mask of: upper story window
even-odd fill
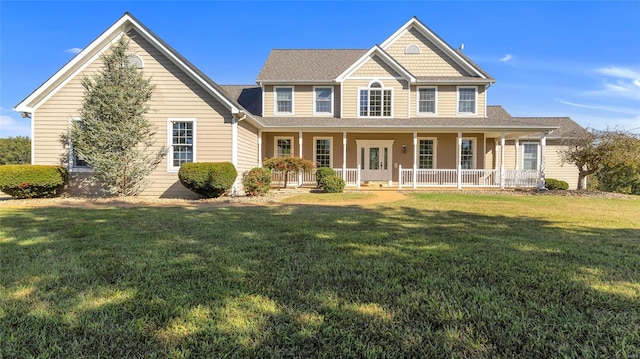
[[[418,45],[414,44],[410,44],[412,45],[408,45],[405,49],[405,54],[418,54],[420,53],[420,49]]]
[[[293,87],[275,87],[275,114],[293,114]]]
[[[333,89],[330,87],[314,87],[314,114],[323,115],[331,115],[333,112]]]
[[[195,119],[169,119],[168,123],[169,141],[170,144],[168,156],[169,161],[168,166],[169,171],[178,171],[180,167],[183,163],[195,162],[195,150],[194,146],[195,142]]]
[[[477,113],[476,109],[477,101],[476,102],[477,88],[475,87],[458,87],[458,114],[475,114]]]
[[[436,115],[436,87],[430,87],[428,88],[418,88],[418,114]]]
[[[376,81],[371,83],[368,89],[360,89],[359,95],[359,117],[391,117],[392,99],[392,89],[385,89],[380,82]]]

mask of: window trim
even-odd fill
[[[520,164],[522,169],[524,170],[525,168],[524,163],[525,165],[525,145],[536,145],[536,164],[534,169],[532,170],[537,170],[540,168],[541,152],[540,154],[541,148],[541,146],[539,142],[535,141],[524,141],[520,143],[520,147],[522,148],[521,154],[522,154],[521,158],[521,162]]]
[[[273,142],[274,150],[273,155],[274,153],[274,157],[288,157],[290,156],[279,156],[278,153],[278,140],[285,139],[287,139],[291,141],[291,152],[290,157],[295,157],[295,146],[294,137],[292,136],[274,136]]]
[[[92,168],[88,166],[75,166],[73,145],[69,138],[68,144],[69,148],[68,157],[68,164],[67,169],[68,167],[69,172],[74,172],[78,173],[83,172],[93,172]],[[83,122],[82,118],[78,117],[69,117],[69,130],[74,122]]]
[[[433,116],[437,116],[438,112],[438,86],[420,86],[416,88],[416,114],[419,115]],[[420,90],[422,90],[423,89],[434,89],[435,92],[434,97],[434,112],[421,112],[420,109]]]
[[[470,169],[477,169],[477,148],[478,144],[477,141],[477,137],[462,137],[462,140],[469,140],[473,141],[472,144],[472,165]],[[462,145],[460,148],[461,153],[460,154],[460,164],[459,164],[462,170],[465,170],[465,168],[462,168]]]
[[[417,150],[417,154],[418,158],[416,160],[416,165],[418,169],[423,169],[421,168],[420,167],[420,141],[423,140],[432,140],[433,142],[433,159],[432,164],[433,162],[433,167],[430,169],[437,169],[437,137],[418,137],[417,140],[418,149]]]
[[[358,87],[356,95],[357,97],[357,112],[358,118],[390,118],[394,117],[394,87],[386,87],[380,79],[375,79],[370,81],[367,87]],[[372,89],[381,91],[381,114],[385,113],[384,112],[384,91],[389,90],[390,92],[390,116],[379,115],[381,116],[371,116],[367,115],[365,116],[361,115],[361,90],[368,90],[367,101],[371,100],[370,92]],[[381,87],[373,87],[371,86],[377,82]],[[367,106],[368,110],[367,112],[370,113],[369,106]]]
[[[333,116],[334,112],[334,90],[333,86],[313,86],[313,115],[322,116]],[[330,89],[331,93],[330,100],[330,111],[328,112],[319,112],[317,111],[316,100],[317,100],[316,95],[316,89]]]
[[[280,115],[291,116],[295,114],[295,86],[274,86],[273,89],[273,94],[274,108],[273,110],[275,115]],[[278,109],[278,102],[277,93],[278,89],[290,89],[291,91],[291,112],[279,112]]]
[[[178,172],[180,167],[173,166],[173,126],[173,122],[192,122],[193,144],[192,142],[193,156],[193,162],[197,162],[197,122],[196,118],[167,118],[167,143],[168,147],[167,156],[167,172]]]
[[[478,86],[457,86],[456,91],[457,95],[456,108],[456,112],[458,116],[463,115],[470,115],[477,116],[478,112]],[[460,104],[461,98],[460,100],[461,89],[474,89],[475,92],[474,97],[475,95],[474,104],[474,112],[461,112],[460,109]]]
[[[317,140],[329,140],[329,167],[333,169],[333,137],[329,136],[314,136],[313,139],[313,155],[314,165],[318,164],[317,157]]]
[[[419,45],[415,44],[411,44],[407,46],[404,51],[404,54],[412,55],[421,53],[421,49],[420,49]]]

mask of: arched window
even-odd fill
[[[142,59],[140,56],[133,54],[127,56],[129,62],[129,66],[139,69],[141,69],[144,67]]]
[[[369,88],[360,90],[359,95],[359,117],[391,117],[392,99],[392,90],[383,88],[381,82],[374,80],[369,84]]]
[[[408,45],[405,50],[405,54],[418,54],[420,53],[420,49],[418,45],[412,44],[410,45]]]
[[[380,82],[376,81],[375,81],[371,83],[369,87],[372,88],[382,88],[382,86]]]

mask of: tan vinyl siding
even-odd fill
[[[271,117],[274,116],[274,89],[272,85],[264,85],[263,90],[263,116],[267,117]]]
[[[245,121],[238,122],[238,149],[237,168],[238,176],[236,180],[237,188],[241,190],[242,194],[242,181],[243,173],[257,166],[257,157],[258,151],[257,138],[258,130],[250,124]]]
[[[415,76],[470,76],[467,72],[458,65],[446,54],[416,30],[412,28],[404,34],[384,50],[389,54],[404,67]],[[405,54],[406,47],[413,44],[418,45],[420,49],[420,54]]]
[[[307,85],[297,85],[294,89],[294,112],[296,117],[309,117],[313,116],[313,86]]]
[[[151,109],[146,117],[151,121],[156,132],[156,141],[155,150],[167,144],[167,118],[196,118],[196,161],[231,161],[231,127],[228,122],[231,117],[230,111],[208,93],[192,79],[158,51],[142,37],[130,32],[130,52],[141,57],[144,63],[144,74],[151,77],[155,87],[152,98],[149,104]],[[80,83],[81,76],[90,74],[103,65],[98,59],[62,88],[39,108],[34,115],[35,121],[34,137],[35,149],[35,163],[44,163],[57,164],[67,159],[61,157],[65,150],[59,140],[61,135],[68,127],[69,117],[77,117],[83,94],[83,89]],[[187,190],[178,182],[177,173],[167,171],[168,157],[157,168],[150,177],[152,184],[142,195],[192,197],[192,193]]]
[[[397,78],[402,76],[378,56],[374,56],[369,59],[349,77],[389,77],[389,76]]]
[[[343,112],[342,117],[347,118],[354,118],[359,116],[359,89],[367,89],[371,80],[367,79],[348,79],[343,82]],[[408,118],[408,98],[409,94],[407,82],[404,80],[386,79],[380,81],[384,88],[393,88],[392,99],[392,117],[401,118]]]
[[[577,189],[578,181],[578,170],[576,166],[571,164],[562,164],[560,156],[557,152],[565,147],[555,141],[547,141],[546,151],[545,152],[546,158],[545,165],[546,163],[545,176],[547,178],[552,178],[565,181],[569,184],[569,189]]]
[[[426,115],[417,113],[417,104],[418,100],[417,93],[419,87],[437,87],[437,117],[457,117],[458,103],[458,86],[454,85],[421,85],[416,86],[412,84],[411,89],[411,96],[410,98],[411,104],[410,108],[412,117],[420,117]],[[486,97],[486,89],[484,85],[478,86],[476,103],[477,109],[477,115],[461,115],[459,116],[480,117],[484,117],[486,113],[485,111]]]

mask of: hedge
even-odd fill
[[[195,193],[207,198],[213,198],[222,196],[230,191],[237,177],[237,171],[231,162],[197,162],[195,163],[186,163],[181,165],[178,175],[181,184]]]
[[[62,190],[68,179],[68,172],[66,168],[60,166],[42,165],[0,165],[0,191],[10,195],[15,198],[30,198],[51,197],[56,196]]]
[[[243,174],[243,180],[242,180],[245,193],[250,196],[254,196],[266,194],[271,188],[271,170],[268,168],[260,167],[256,167],[248,171]]]
[[[545,178],[545,188],[549,190],[568,190],[569,186],[567,182],[562,180],[559,180],[551,178],[547,178],[546,180]]]
[[[335,175],[331,175],[326,177],[322,179],[321,185],[323,192],[328,193],[342,193],[345,187],[345,182],[342,178]]]

